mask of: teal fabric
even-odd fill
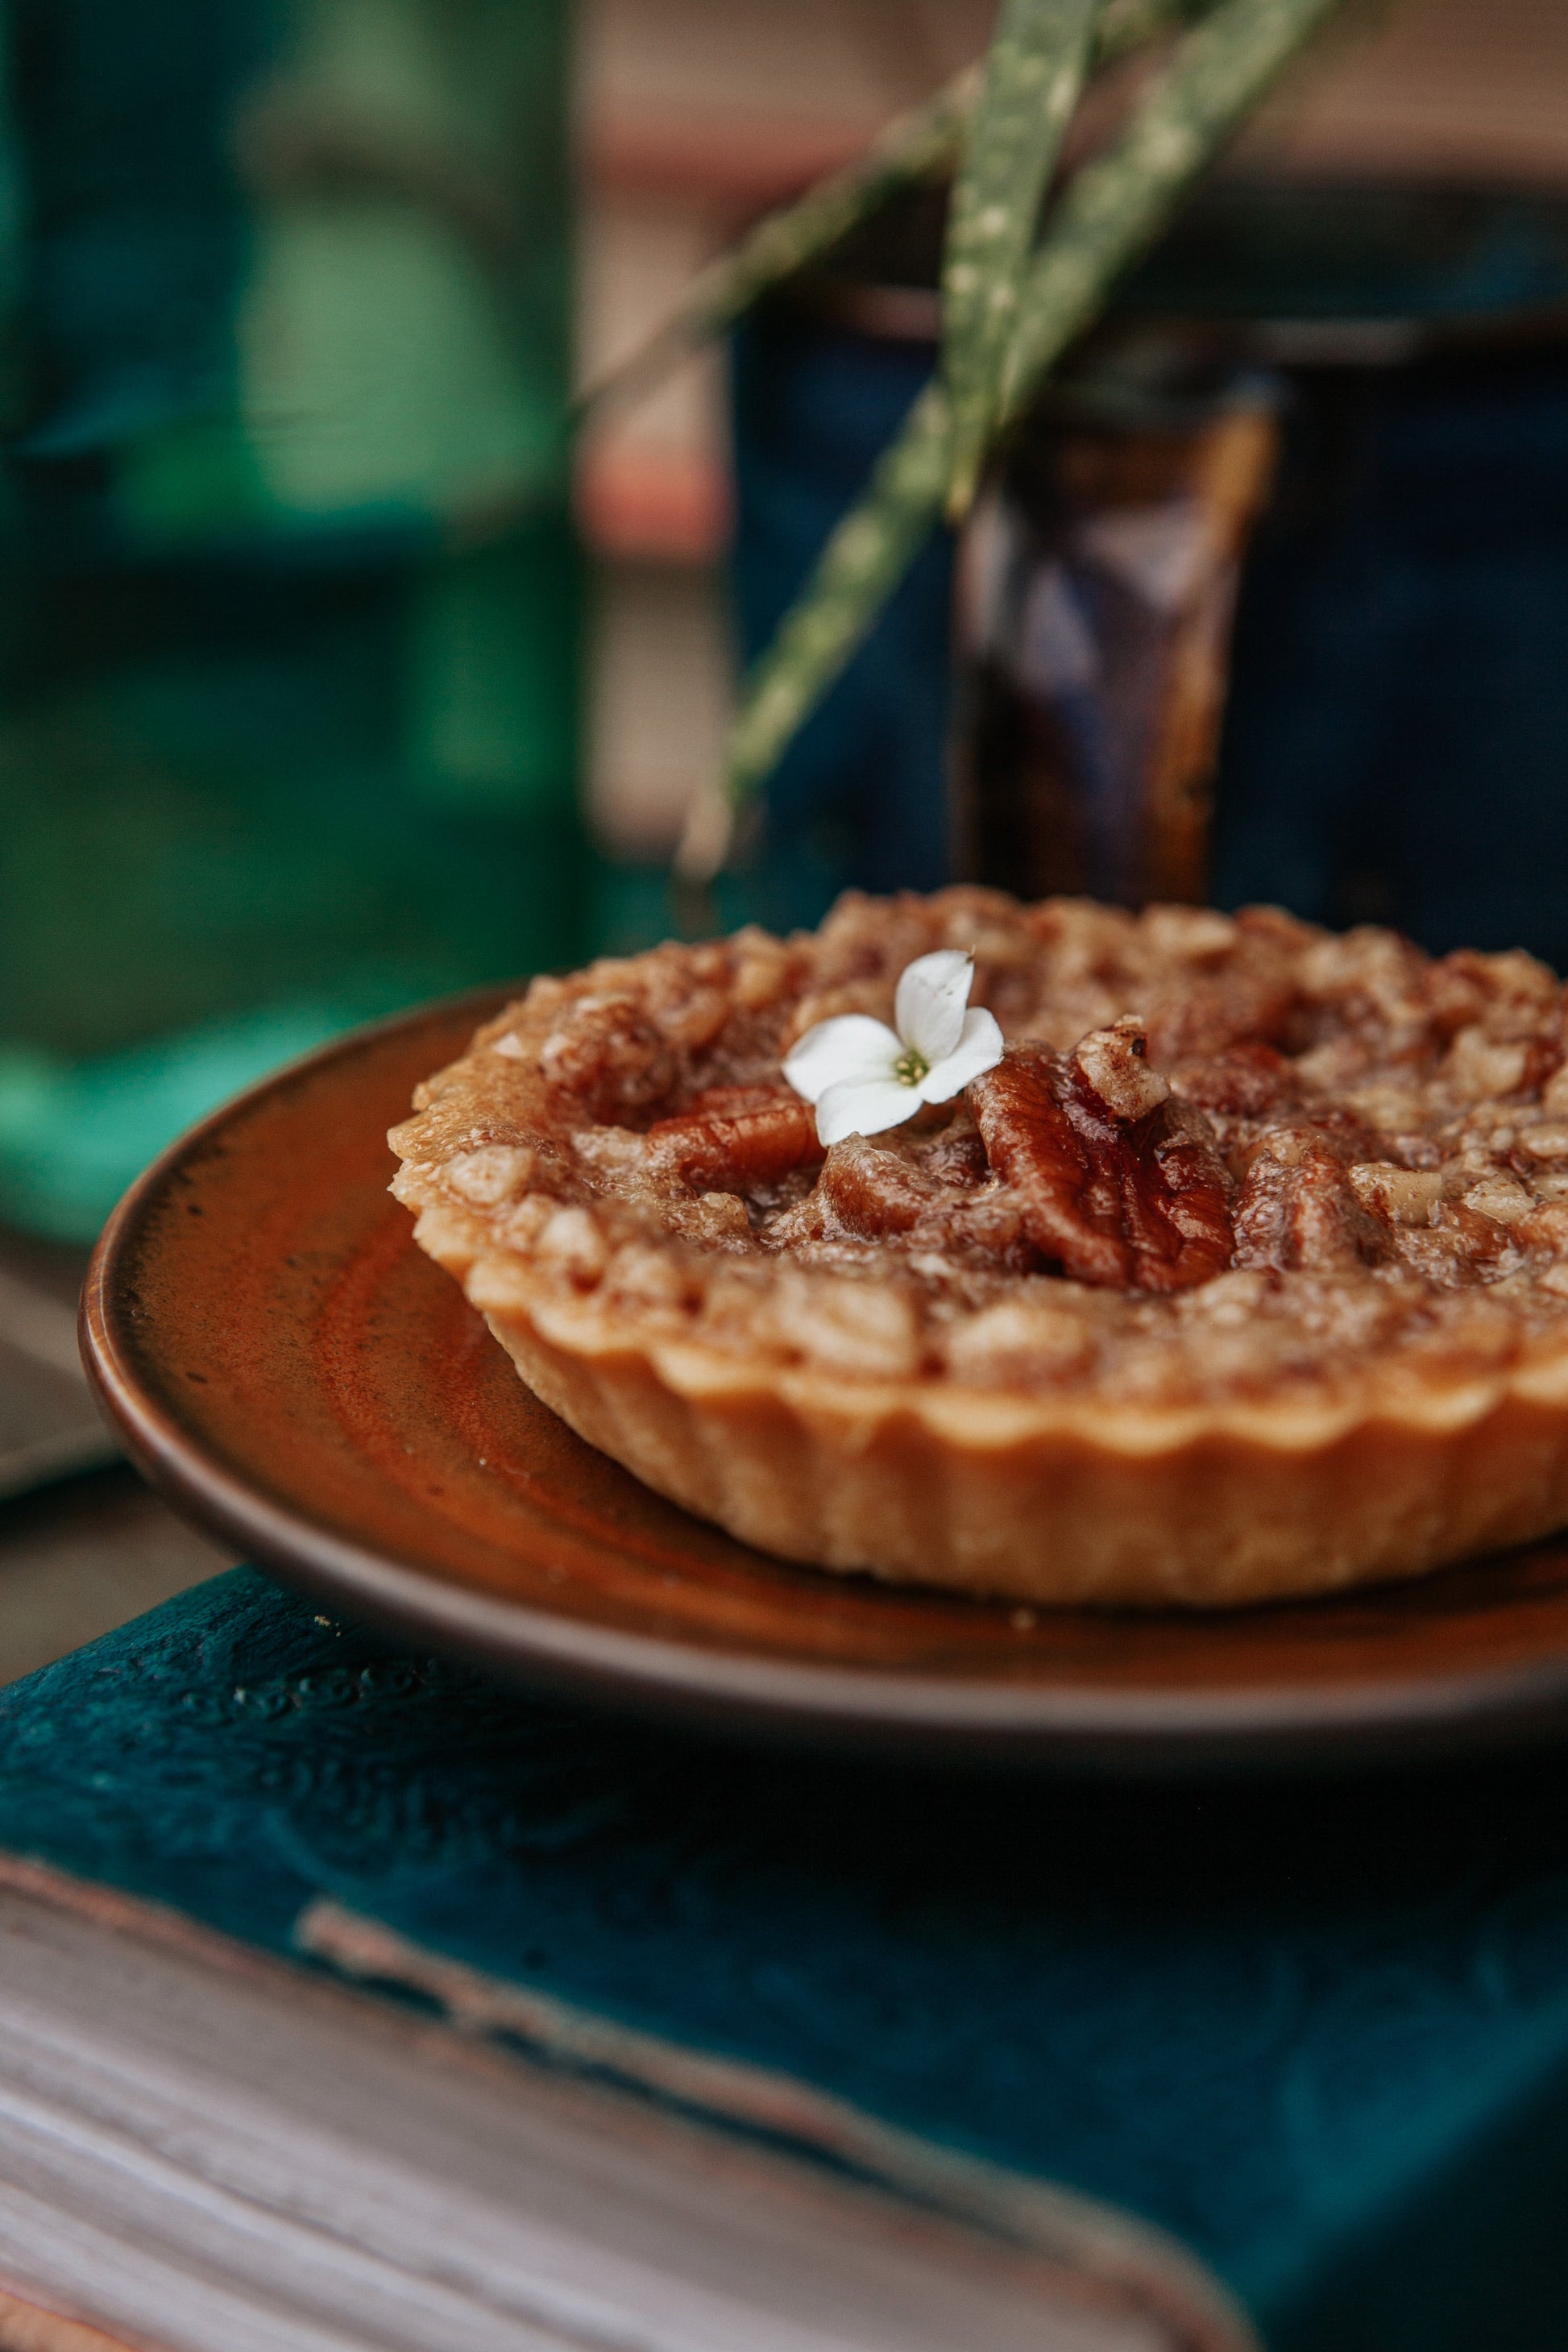
[[[953,1778],[742,1752],[528,1696],[344,1625],[245,1570],[207,1584],[0,1696],[0,1838],[12,1848],[168,1904],[278,1952],[307,1901],[324,1892],[443,1953],[684,2042],[790,2070],[899,2125],[1117,2201],[1181,2234],[1237,2286],[1279,2352],[1554,2352],[1568,2326],[1568,1759],[1556,1752],[1422,1778],[1136,1789],[1060,1781]]]

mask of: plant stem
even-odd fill
[[[949,212],[943,269],[943,334],[942,367],[952,432],[947,511],[954,522],[966,511],[999,414],[1004,368],[1016,327],[1020,288],[1041,200],[1086,79],[1099,0],[1005,0],[987,58],[984,82],[972,116]]]
[[[1065,347],[1097,313],[1114,280],[1152,242],[1185,191],[1239,126],[1299,47],[1332,11],[1340,0],[1225,0],[1225,4],[1185,37],[1173,66],[1143,100],[1110,152],[1082,166],[1068,187],[1026,282],[1005,377],[1001,423],[1015,423]]]
[[[860,639],[926,537],[945,489],[951,442],[947,402],[935,381],[919,395],[898,436],[881,457],[864,497],[835,530],[809,589],[794,606],[753,674],[727,747],[727,793],[738,802],[765,775]]]
[[[1338,0],[1222,0],[1222,5],[1183,41],[1169,69],[1142,103],[1110,153],[1082,167],[1066,189],[1026,280],[1005,382],[1004,422],[1015,422],[1065,346],[1097,315],[1115,278],[1157,233],[1179,197],[1251,110],[1297,48],[1338,4]],[[727,751],[725,790],[732,803],[742,803],[771,772],[798,728],[849,660],[940,512],[951,464],[951,424],[945,395],[934,383],[921,395],[862,496],[830,537],[812,576],[748,681]]]
[[[980,86],[982,68],[972,65],[954,78],[930,102],[889,123],[860,159],[822,180],[799,201],[766,217],[727,253],[697,273],[676,308],[649,341],[583,394],[578,404],[579,417],[646,390],[700,341],[726,329],[766,290],[830,247],[899,188],[943,170],[956,152]]]
[[[823,254],[901,187],[939,175],[956,157],[981,87],[983,66],[967,66],[926,103],[889,122],[863,155],[763,221],[695,276],[668,316],[646,341],[579,395],[574,415],[580,425],[610,405],[643,395],[703,341],[722,332],[764,292]],[[1107,0],[1095,44],[1095,65],[1107,65],[1208,4],[1208,0]]]
[[[1095,30],[1094,61],[1097,67],[1111,63],[1162,34],[1182,27],[1202,16],[1213,4],[1213,0],[1105,0]]]

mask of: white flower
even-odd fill
[[[924,1103],[945,1102],[1002,1058],[1005,1045],[997,1022],[987,1010],[966,1008],[973,978],[973,957],[958,950],[942,950],[921,957],[907,966],[898,983],[895,1003],[896,1031],[868,1015],[848,1014],[820,1022],[805,1033],[783,1064],[784,1078],[816,1108],[817,1138],[826,1148],[853,1134],[872,1135],[903,1123]]]

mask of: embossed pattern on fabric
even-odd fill
[[[325,1893],[429,1948],[685,2042],[795,2072],[894,2123],[1116,2200],[1183,2234],[1237,2285],[1285,2344],[1324,2276],[1552,2089],[1568,2114],[1568,1769],[1558,1756],[1421,1780],[1145,1790],[979,1779],[942,1781],[860,1766],[742,1753],[532,1698],[332,1621],[245,1570],[217,1580],[0,1696],[0,1840],[66,1868],[185,1908],[216,1927],[284,1951],[300,1907]]]

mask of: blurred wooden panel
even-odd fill
[[[71,1473],[115,1460],[119,1451],[94,1407],[80,1366],[75,1338],[75,1305],[81,1267],[73,1254],[0,1235],[0,1502]]]
[[[1237,165],[1356,178],[1547,187],[1568,184],[1568,6],[1563,0],[1354,0],[1346,14],[1300,62],[1234,152]]]
[[[128,1466],[51,1487],[0,1508],[0,1684],[13,1682],[234,1563],[234,1556],[195,1532],[165,1507]]]

